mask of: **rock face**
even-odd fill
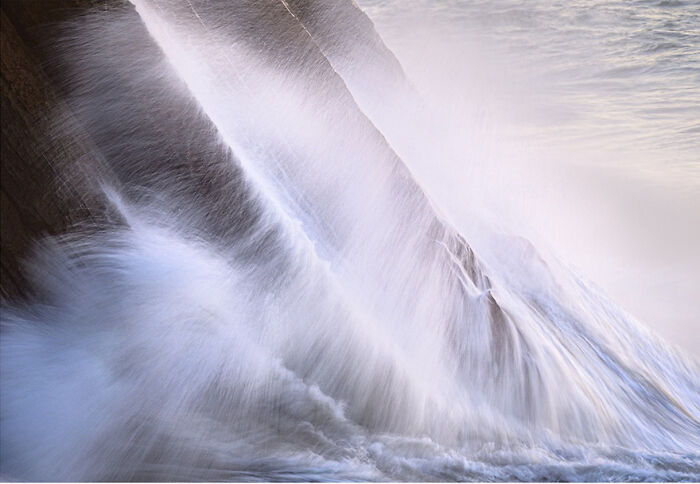
[[[89,138],[66,105],[60,85],[48,63],[51,49],[49,33],[60,23],[80,14],[97,3],[89,0],[67,0],[37,1],[9,0],[2,3],[1,11],[2,125],[2,175],[0,179],[1,211],[1,256],[2,272],[0,290],[3,299],[15,299],[27,293],[28,289],[21,268],[22,260],[27,257],[35,240],[49,234],[61,234],[72,224],[93,220],[102,216],[103,210],[98,196],[94,191],[97,161]]]
[[[79,0],[10,0],[2,2],[2,92],[1,265],[0,294],[3,300],[15,300],[28,295],[30,289],[22,269],[23,261],[29,257],[35,242],[45,236],[62,234],[75,225],[96,230],[115,219],[108,216],[100,183],[106,181],[128,191],[128,185],[167,191],[154,177],[139,173],[144,165],[182,172],[182,180],[189,180],[191,188],[209,199],[211,206],[220,206],[227,196],[247,198],[241,187],[222,186],[221,170],[228,170],[228,180],[237,180],[240,175],[228,152],[215,140],[205,140],[209,122],[195,117],[188,95],[183,95],[180,112],[168,115],[182,121],[179,126],[190,126],[191,140],[185,132],[166,132],[178,123],[148,123],[149,113],[175,103],[157,103],[164,86],[154,79],[147,79],[145,83],[153,91],[147,103],[133,101],[142,89],[128,74],[120,71],[126,64],[110,68],[115,81],[107,88],[122,97],[119,106],[103,103],[103,112],[88,112],[78,99],[80,87],[93,84],[88,70],[110,72],[109,61],[92,58],[84,72],[70,72],[81,59],[65,56],[66,52],[96,53],[100,48],[129,50],[129,44],[144,46],[152,59],[160,58],[159,50],[141,23],[132,21],[138,16],[129,1]],[[280,2],[272,1],[239,4],[239,15],[251,14],[250,29],[242,38],[243,42],[265,30],[279,36],[278,22],[285,19],[289,36],[296,32],[296,42],[306,46],[301,52],[309,51],[325,73],[332,70],[320,52],[345,60],[379,58],[388,71],[386,77],[402,79],[401,68],[373,31],[370,20],[353,4],[342,2]],[[75,48],[76,36],[70,30],[70,24],[96,12],[132,18],[129,25],[137,39],[125,39],[119,47],[98,41],[91,46]],[[140,116],[139,140],[130,147],[164,143],[171,146],[159,153],[171,153],[166,157],[147,160],[135,150],[117,153],[113,149],[129,143],[114,143],[115,137],[126,139],[135,127],[114,121],[126,99],[133,116]],[[236,220],[206,221],[227,232],[242,229],[251,214],[241,214]],[[299,53],[277,48],[269,51],[268,56],[287,54],[281,61],[289,63]],[[338,78],[331,76],[337,91],[344,91]],[[306,28],[316,41],[309,43],[303,32]],[[216,166],[214,171],[203,168],[202,164]]]

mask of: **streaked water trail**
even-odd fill
[[[666,346],[587,283],[521,238],[499,233],[483,220],[490,253],[482,258],[436,208],[406,164],[430,153],[437,130],[424,132],[399,121],[398,105],[426,127],[430,114],[362,12],[351,2],[244,1],[228,2],[134,0],[135,10],[126,6],[79,19],[60,41],[72,106],[112,171],[102,177],[113,223],[96,231],[77,227],[73,233],[40,243],[28,268],[36,285],[36,300],[2,310],[2,475],[27,479],[391,480],[698,479],[700,460],[700,365]],[[353,71],[352,45],[365,62]],[[338,29],[321,30],[332,13]]]

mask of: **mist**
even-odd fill
[[[561,8],[537,1],[521,8],[509,2],[451,2],[449,6],[427,2],[384,2],[367,0],[360,2],[424,99],[442,120],[440,145],[449,137],[451,154],[434,160],[416,156],[413,169],[419,171],[432,197],[439,199],[462,229],[467,230],[477,213],[492,213],[508,231],[523,234],[545,246],[611,295],[620,305],[667,340],[696,355],[700,354],[700,200],[700,88],[691,66],[699,64],[698,36],[682,30],[698,18],[689,5],[664,10],[652,2],[642,2],[632,14],[615,2],[580,2]],[[609,74],[621,61],[631,65],[618,86]],[[646,34],[635,33],[634,28],[651,17],[654,21]],[[674,35],[681,39],[672,51],[663,41]],[[609,23],[599,26],[590,19],[605,16]],[[628,52],[629,58],[612,56]]]

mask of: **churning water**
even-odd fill
[[[110,222],[98,227],[85,225],[62,237],[42,242],[27,269],[36,285],[35,300],[3,310],[1,351],[2,417],[0,456],[3,476],[26,479],[399,480],[697,480],[700,476],[700,364],[657,339],[588,283],[523,238],[508,234],[486,216],[470,229],[482,250],[475,250],[422,188],[420,160],[458,157],[460,147],[441,137],[445,121],[435,117],[361,11],[353,4],[331,0],[226,2],[133,0],[134,8],[115,8],[79,19],[58,42],[72,109],[94,143]]]

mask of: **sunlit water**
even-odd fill
[[[3,307],[1,351],[2,415],[0,457],[3,477],[26,479],[146,480],[697,480],[700,476],[700,365],[694,357],[666,344],[548,251],[520,236],[515,226],[484,209],[494,198],[487,146],[467,152],[483,191],[435,191],[441,168],[463,162],[465,143],[483,133],[451,132],[461,118],[446,117],[420,93],[359,10],[343,2],[253,1],[228,2],[133,0],[134,8],[117,8],[79,19],[56,41],[70,94],[67,104],[89,134],[103,168],[99,190],[110,211],[105,226],[81,225],[65,236],[41,242],[27,270],[36,287],[33,300]],[[470,202],[464,212],[447,203],[456,196]]]

